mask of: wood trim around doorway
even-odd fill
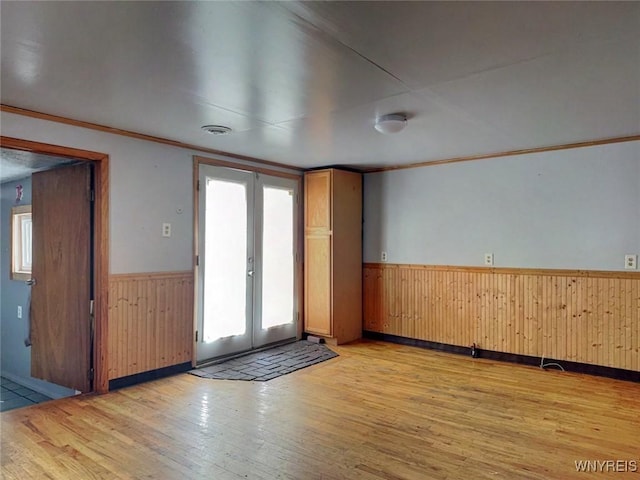
[[[108,154],[8,137],[0,136],[0,147],[26,151],[42,154],[60,156],[81,160],[95,162],[95,194],[94,252],[95,316],[94,347],[94,391],[100,393],[107,393],[109,384],[108,373],[108,325],[109,247],[109,158]]]

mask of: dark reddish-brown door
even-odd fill
[[[91,289],[91,208],[91,164],[83,163],[32,174],[32,274],[33,278],[31,308],[31,376],[84,392],[92,391],[89,373],[91,365],[91,313],[90,309]]]

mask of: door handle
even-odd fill
[[[248,276],[252,277],[254,273],[254,271],[252,270],[250,270],[247,272]]]
[[[30,278],[32,279],[25,281],[26,285],[32,286],[36,285],[36,279],[34,278]]]

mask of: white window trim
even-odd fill
[[[31,205],[11,207],[11,256],[12,260],[11,275],[11,280],[17,280],[26,281],[31,279],[31,260],[32,248],[31,225]]]

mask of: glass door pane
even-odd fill
[[[269,328],[293,321],[294,301],[294,233],[293,229],[294,199],[294,193],[292,189],[285,189],[268,186],[263,186],[262,278],[262,328]]]
[[[220,338],[244,334],[246,330],[247,254],[247,185],[228,181],[208,178],[206,182],[205,239],[205,256],[207,263],[204,278],[204,312],[203,341],[208,343]]]

